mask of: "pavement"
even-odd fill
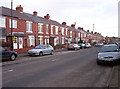
[[[112,71],[112,72],[109,79],[108,84],[107,83],[108,88],[120,89],[120,76],[119,78],[120,74],[120,65],[114,65]]]

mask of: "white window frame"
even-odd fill
[[[55,25],[51,25],[51,34],[53,34],[54,26]]]
[[[0,16],[0,27],[6,27],[6,18],[2,16]]]
[[[17,20],[12,20],[12,28],[17,28]],[[11,29],[11,19],[9,19],[9,26]]]
[[[63,36],[62,38],[62,44],[66,43],[65,42],[65,38]]]
[[[64,35],[64,28],[62,28],[62,35]]]
[[[70,37],[72,37],[72,31],[70,31]]]
[[[32,22],[30,21],[26,21],[26,32],[28,32],[32,33]],[[28,23],[28,28],[27,26]]]
[[[43,45],[43,36],[38,36],[38,38],[40,45]]]
[[[49,34],[49,26],[50,25],[46,24],[46,34]]]
[[[88,35],[84,34],[84,38]]]
[[[38,33],[43,33],[43,24],[42,23],[38,23]]]
[[[45,36],[45,44],[49,44],[49,36]]]
[[[66,35],[68,35],[68,29],[66,27]]]
[[[56,34],[59,34],[59,27],[57,26],[55,26],[56,29],[55,30]]]
[[[35,46],[35,37],[33,36],[29,36],[29,46],[33,46],[31,45]]]
[[[78,33],[78,37],[80,37],[80,34],[82,33]]]
[[[54,40],[54,45],[57,46],[55,45],[59,44],[59,37],[56,37]]]

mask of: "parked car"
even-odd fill
[[[85,43],[81,43],[77,44],[79,45],[81,49],[84,48],[85,48]]]
[[[37,45],[37,46],[30,50],[28,50],[28,54],[31,55],[37,55],[42,56],[46,54],[50,54],[53,55],[54,49],[51,45]]]
[[[113,64],[115,61],[119,62],[120,60],[120,50],[118,46],[114,44],[109,44],[111,45],[106,45],[102,46],[98,53],[97,64],[108,63],[112,62]]]
[[[2,56],[1,61],[9,60],[14,61],[16,58],[18,54],[16,53],[18,52],[6,50],[5,48],[1,47],[0,48],[0,55],[2,55],[1,58]]]
[[[69,44],[68,46],[68,50],[76,50],[80,49],[80,46],[77,44]]]
[[[95,47],[99,47],[103,46],[103,43],[97,43],[96,42]]]
[[[91,44],[89,43],[85,43],[85,48],[90,48],[91,46]]]

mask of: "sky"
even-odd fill
[[[113,37],[118,37],[118,3],[120,0],[13,0],[13,9],[15,9],[17,5],[21,5],[23,6],[23,10],[24,12],[32,14],[34,10],[38,12],[38,16],[44,17],[47,13],[48,14],[50,15],[50,19],[53,20],[57,21],[60,23],[65,22],[68,24],[66,25],[72,26],[70,25],[76,23],[76,28],[81,27],[85,28],[84,29],[84,30],[88,30],[101,33],[104,36]],[[0,0],[0,6],[2,6],[10,8],[11,6],[11,0]],[[93,23],[94,25],[94,31],[93,28]]]

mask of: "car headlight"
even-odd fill
[[[105,57],[99,56],[97,57],[100,59]]]

